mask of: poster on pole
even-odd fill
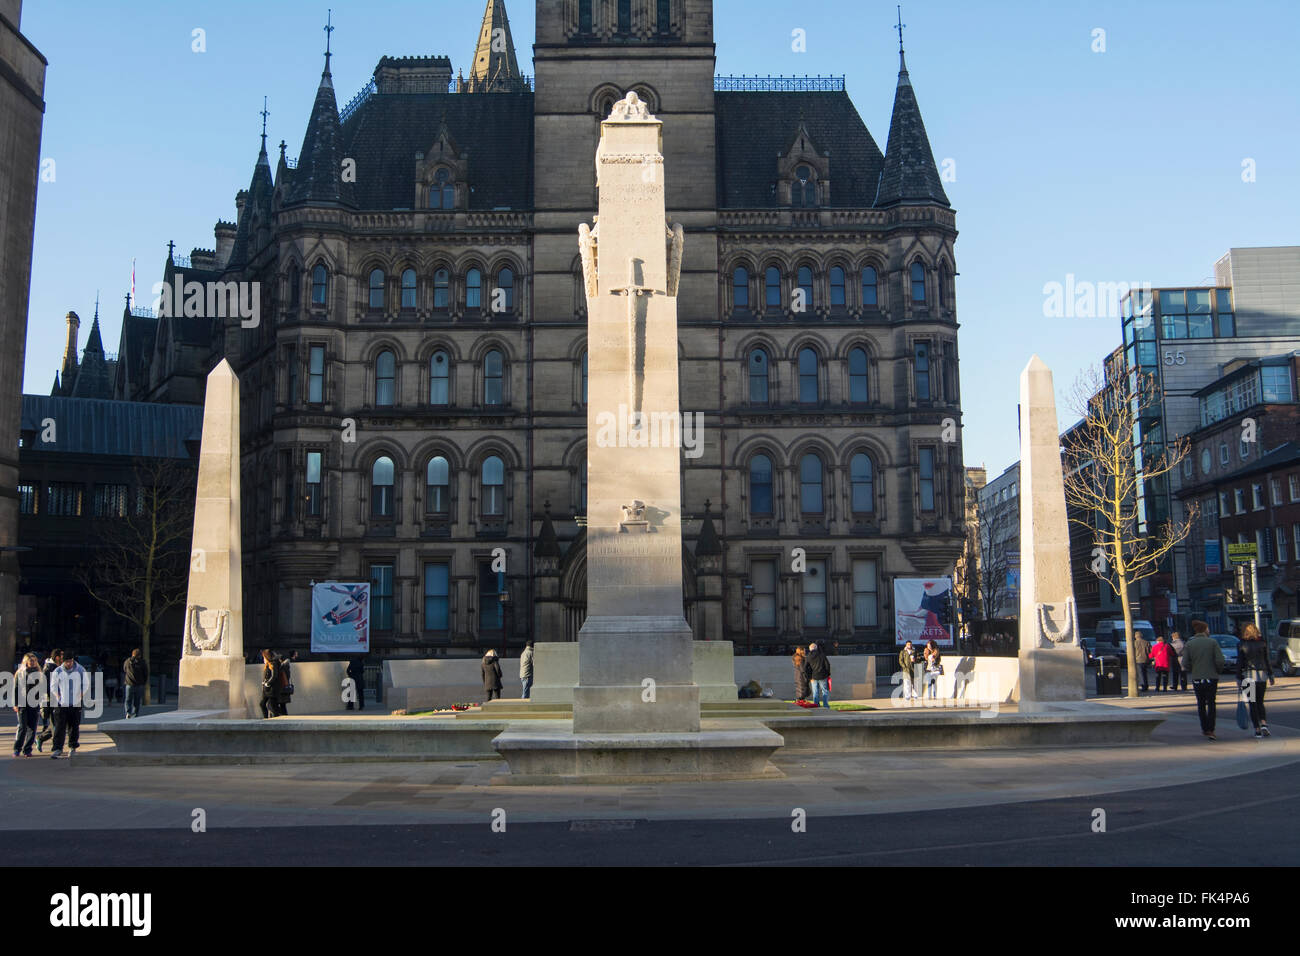
[[[894,583],[894,598],[896,643],[899,647],[909,640],[918,647],[933,639],[939,647],[954,647],[952,624],[952,580],[947,577],[934,578],[895,578]]]
[[[361,654],[369,652],[369,583],[351,583],[326,582],[314,584],[312,594],[311,653]]]

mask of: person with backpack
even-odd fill
[[[264,664],[262,672],[262,693],[260,703],[260,709],[264,719],[280,716],[279,703],[279,685],[281,674],[279,659],[270,649],[264,649],[261,653]]]
[[[278,716],[288,716],[288,706],[295,689],[292,680],[291,666],[297,659],[297,651],[293,651],[280,659],[280,675],[278,683]]]
[[[124,665],[125,687],[125,718],[139,717],[149,677],[149,669],[140,648],[135,648]]]

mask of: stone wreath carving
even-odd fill
[[[211,651],[224,651],[225,647],[227,626],[230,614],[229,608],[208,609],[198,605],[189,605],[187,609],[185,629],[185,647],[189,653],[198,654]]]
[[[1049,648],[1064,645],[1079,645],[1079,632],[1075,600],[1072,596],[1066,599],[1063,609],[1060,605],[1040,603],[1036,605],[1036,647]]]

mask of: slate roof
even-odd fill
[[[1300,461],[1300,443],[1293,441],[1288,441],[1255,461],[1247,464],[1219,480],[1216,484],[1231,482],[1239,478],[1262,473]]]
[[[356,157],[340,147],[340,119],[328,64],[321,78],[299,157],[299,164],[291,178],[289,194],[285,204],[303,202],[352,204],[354,200],[354,183],[342,180],[341,165],[343,156]]]
[[[156,318],[134,315],[124,310],[122,329],[120,339],[118,361],[121,365],[121,372],[125,374],[126,380],[137,385],[141,383],[144,371],[152,354],[158,322]]]
[[[818,151],[830,154],[831,207],[872,207],[885,159],[846,92],[762,92],[716,92],[716,159],[719,208],[776,208],[777,156],[786,152],[799,123],[803,122]]]
[[[23,395],[20,431],[35,434],[28,447],[34,450],[71,454],[86,454],[173,458],[188,458],[190,454],[184,442],[201,440],[203,406]],[[40,442],[41,421],[52,417],[58,424],[58,441],[47,445]]]
[[[490,210],[501,206],[520,211],[530,209],[533,201],[533,96],[531,92],[475,95],[448,93],[409,93],[373,94],[353,111],[340,131],[341,155],[356,158],[358,174],[355,190],[356,207],[369,210],[410,209],[414,202],[416,152],[428,152],[443,122],[462,153],[467,153],[471,189],[467,207],[472,210]],[[304,162],[301,158],[294,181],[303,174]]]
[[[936,202],[946,206],[950,205],[942,186],[916,98],[900,52],[900,71],[884,164],[874,205],[879,207],[909,202]],[[832,189],[834,189],[834,167],[832,163]]]

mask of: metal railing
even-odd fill
[[[373,77],[361,90],[350,99],[340,112],[340,122],[346,123],[353,113],[365,103],[374,95],[381,95],[378,89],[376,81]],[[458,80],[453,79],[444,89],[437,85],[428,84],[428,88],[409,88],[399,91],[405,93],[411,92],[420,93],[439,93],[443,92],[452,93],[457,93]],[[520,78],[531,92],[535,88],[535,78],[530,75],[525,75]]]
[[[826,75],[800,76],[719,75],[714,77],[714,92],[845,92],[845,76]]]

